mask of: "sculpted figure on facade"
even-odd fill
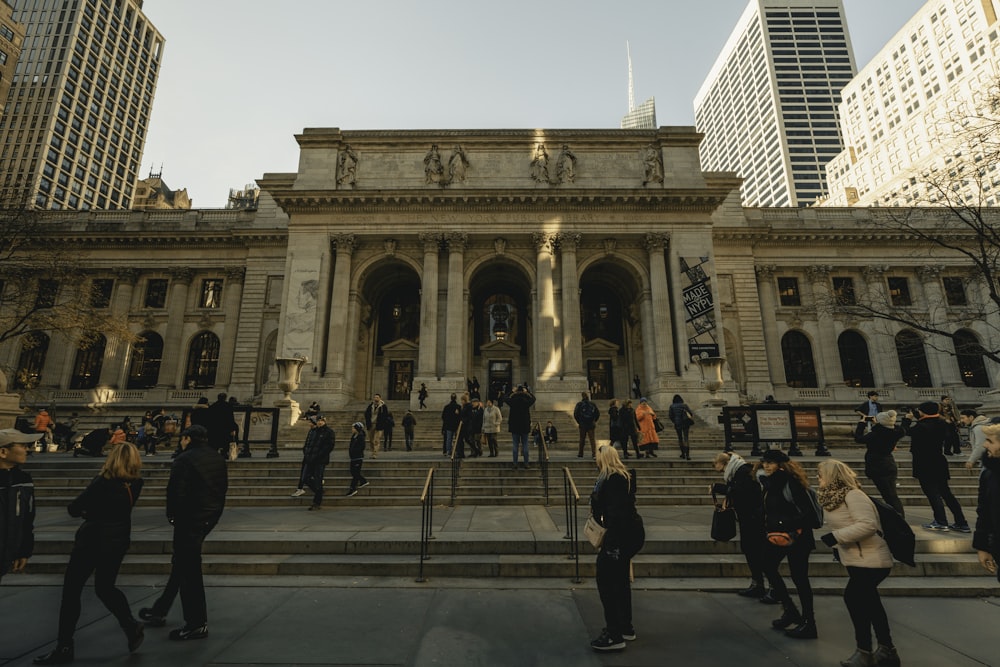
[[[338,159],[338,166],[337,185],[343,185],[356,186],[356,177],[359,161],[358,157],[349,144],[345,145]]]
[[[540,143],[536,147],[533,159],[530,165],[530,175],[533,180],[540,183],[549,183],[548,160],[548,155],[544,145]]]
[[[452,153],[449,159],[448,170],[448,179],[449,183],[461,183],[465,181],[469,162],[463,148],[457,144],[453,149]]]
[[[604,248],[605,255],[609,256],[615,251],[617,244],[617,240],[611,236],[607,238],[603,239],[602,243]]]
[[[505,254],[507,243],[506,239],[499,237],[494,240],[494,249],[497,256],[501,256]]]
[[[662,156],[659,146],[651,143],[646,146],[643,154],[644,172],[643,186],[651,183],[663,183],[664,179]]]
[[[396,239],[389,238],[384,240],[384,248],[386,256],[391,257],[395,255],[397,249],[398,243]]]
[[[577,159],[574,153],[564,144],[556,163],[556,169],[557,181],[560,183],[571,183],[575,181]]]
[[[437,145],[435,143],[426,154],[423,161],[425,169],[425,183],[442,185],[447,184],[444,175],[444,167],[442,163]]]

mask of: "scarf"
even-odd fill
[[[847,493],[853,489],[842,481],[838,480],[834,482],[818,489],[817,494],[817,498],[825,511],[831,511],[843,504]]]
[[[736,471],[747,462],[737,454],[732,453],[723,473],[725,482],[733,482]]]

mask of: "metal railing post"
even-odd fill
[[[567,535],[563,538],[571,540],[571,546],[569,558],[575,560],[575,574],[574,583],[581,583],[579,564],[579,535],[577,509],[579,501],[579,494],[571,473],[568,467],[564,467],[564,493],[567,524]]]
[[[434,471],[432,467],[428,472],[421,498],[422,507],[421,520],[420,553],[418,576],[415,582],[422,583],[426,581],[423,572],[423,562],[429,558],[429,540],[434,539],[432,535],[433,515],[434,477]]]

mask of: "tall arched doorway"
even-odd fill
[[[355,384],[361,392],[358,399],[378,392],[387,400],[408,400],[416,368],[420,329],[420,278],[413,267],[394,257],[378,263],[367,270],[360,283],[361,336],[365,340],[368,353],[366,367],[359,363],[357,379],[367,378],[367,391],[361,382]]]
[[[479,381],[483,396],[494,400],[502,393],[509,393],[514,386],[521,383],[530,383],[533,373],[531,361],[531,282],[521,268],[507,258],[497,257],[478,267],[470,281],[469,289],[472,321],[468,331],[471,337],[469,375]]]
[[[642,375],[642,356],[638,314],[641,291],[639,280],[624,264],[610,261],[600,261],[587,267],[580,279],[580,322],[584,369],[592,399],[606,399],[629,396],[633,375]]]

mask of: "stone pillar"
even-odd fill
[[[535,375],[540,380],[544,381],[558,376],[558,368],[554,347],[555,309],[552,264],[556,235],[542,232],[531,234],[536,250],[536,274],[537,310],[535,318],[535,342],[536,356]]]
[[[465,362],[467,318],[464,277],[464,250],[467,243],[468,235],[460,232],[447,233],[446,240],[449,252],[447,284],[446,323],[446,336],[448,342],[445,355],[445,375],[452,380],[461,379],[463,387],[466,374]]]
[[[334,251],[329,240],[319,258],[320,265],[318,280],[316,312],[316,325],[317,331],[313,338],[313,349],[309,357],[311,362],[301,369],[315,378],[326,373],[327,369],[327,360],[330,332],[329,327],[322,328],[324,323],[328,322],[332,296],[331,291],[331,275]]]
[[[338,234],[333,237],[336,253],[333,271],[333,281],[328,324],[326,374],[331,377],[343,379],[346,375],[345,370],[345,361],[351,354],[356,338],[356,333],[348,327],[348,318],[350,303],[350,287],[352,255],[357,245],[356,237],[352,234]]]
[[[559,233],[562,292],[563,373],[564,377],[587,377],[583,365],[579,283],[576,251],[582,236],[576,233]]]
[[[818,387],[828,387],[843,384],[843,371],[840,361],[839,347],[836,334],[836,324],[831,314],[832,292],[830,281],[830,273],[834,267],[827,265],[814,265],[805,270],[812,287],[814,303],[816,307],[818,325],[817,344],[813,349],[814,358],[818,357],[818,368],[822,373],[818,383]]]
[[[651,290],[643,290],[640,311],[643,345],[643,351],[645,382],[644,387],[647,392],[652,386],[653,379],[657,377],[657,362],[655,344],[655,333]]]
[[[881,381],[885,387],[902,387],[903,383],[894,336],[885,322],[880,322],[872,331],[874,354],[872,359],[874,370],[879,371],[874,375],[877,384]],[[872,265],[862,268],[862,274],[865,282],[864,287],[867,295],[867,299],[875,308],[887,307],[890,302],[885,279],[885,275],[889,267],[884,265]]]
[[[99,385],[112,386],[119,388],[125,388],[127,381],[128,371],[129,349],[130,345],[126,342],[112,337],[107,340],[102,367],[100,375]],[[111,313],[112,317],[126,319],[131,310],[135,287],[140,273],[138,269],[130,268],[122,268],[115,271],[116,279],[116,289]]]
[[[184,318],[187,306],[190,285],[195,272],[190,268],[182,267],[170,270],[170,283],[167,307],[168,318],[164,342],[163,359],[159,376],[158,386],[182,387],[185,368],[187,350],[183,348]]]
[[[949,387],[964,386],[956,357],[948,351],[954,350],[954,342],[941,336],[933,336],[940,345],[929,345],[925,347],[932,379],[939,386]],[[946,322],[948,317],[946,298],[940,280],[941,266],[925,265],[917,268],[917,272],[928,313],[928,320],[933,323]]]
[[[216,384],[226,388],[228,393],[232,377],[232,373],[236,339],[239,327],[243,286],[245,275],[245,267],[240,266],[225,268],[224,292],[222,296],[223,310],[225,318],[222,338],[220,342],[219,361]]]
[[[673,344],[673,313],[671,313],[669,288],[667,282],[666,262],[664,253],[669,244],[670,234],[659,234],[647,233],[643,241],[648,253],[650,277],[650,288],[652,303],[652,312],[654,320],[654,347],[656,356],[657,380],[655,384],[647,383],[650,389],[664,387],[669,380],[663,376],[676,371]]]
[[[786,381],[780,341],[775,320],[775,315],[777,304],[774,276],[776,269],[774,265],[755,266],[762,319],[770,380],[774,387],[786,386]]]
[[[442,239],[439,233],[421,233],[418,238],[423,245],[424,254],[423,261],[423,273],[421,283],[421,309],[420,342],[415,380],[419,377],[425,380],[437,377],[438,309],[439,259]],[[416,388],[420,386],[415,382]]]

